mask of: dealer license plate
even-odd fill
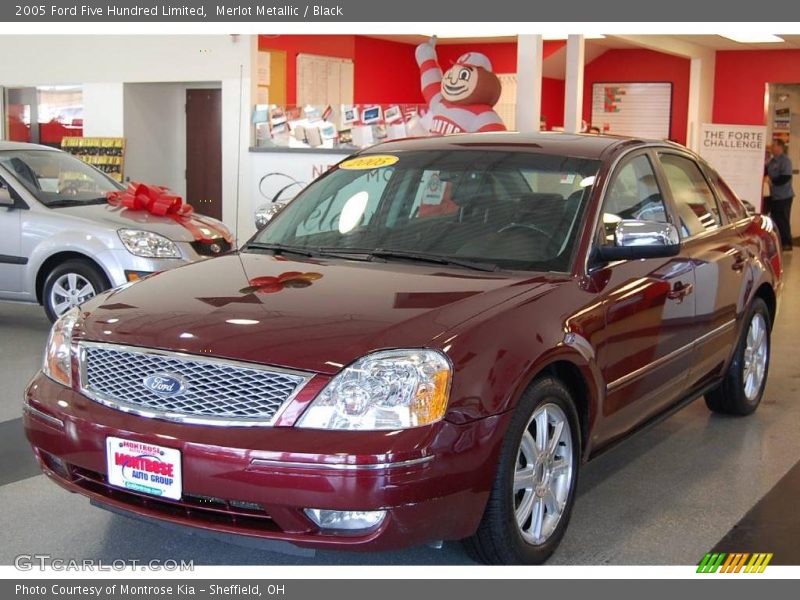
[[[181,466],[181,455],[180,450],[113,437],[107,437],[106,442],[106,455],[108,483],[113,486],[135,492],[176,500],[180,500],[182,489]]]

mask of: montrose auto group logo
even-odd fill
[[[122,477],[128,487],[161,495],[160,489],[152,487],[149,483],[165,486],[170,486],[174,483],[175,471],[175,465],[171,462],[164,459],[165,452],[159,448],[135,442],[120,441],[118,444],[119,450],[115,451],[114,458],[115,465],[121,468]]]

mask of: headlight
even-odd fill
[[[452,370],[449,360],[440,351],[420,349],[381,351],[362,357],[333,378],[320,393],[298,421],[297,426],[307,428],[349,430],[391,430],[416,427],[436,422],[444,416],[448,400]]]
[[[121,240],[126,249],[131,253],[136,256],[147,258],[180,258],[181,255],[177,246],[174,242],[163,236],[149,231],[126,229],[121,229],[118,233]]]
[[[49,377],[55,381],[69,387],[72,383],[71,368],[71,350],[72,332],[80,316],[80,310],[76,307],[63,314],[52,326],[47,343],[44,359],[43,372]]]

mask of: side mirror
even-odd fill
[[[254,219],[257,230],[260,230],[266,226],[289,202],[274,201],[274,202],[260,206],[256,209]]]
[[[604,246],[599,247],[596,252],[597,258],[606,262],[620,260],[628,260],[670,257],[677,255],[680,250],[680,240],[677,228],[670,223],[663,223],[651,221],[631,220],[622,220],[616,226],[614,234],[614,245]]]
[[[14,207],[15,203],[8,188],[0,186],[0,206],[5,207]]]

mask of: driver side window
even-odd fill
[[[614,175],[603,202],[602,216],[604,244],[613,245],[616,226],[620,221],[630,219],[659,222],[668,222],[665,204],[650,160],[646,155],[639,155],[623,164]]]

